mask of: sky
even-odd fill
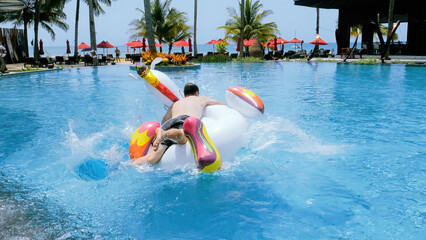
[[[315,39],[316,19],[316,9],[308,7],[298,6],[294,5],[293,0],[259,0],[263,6],[262,10],[271,10],[274,12],[264,19],[264,23],[269,22],[276,22],[280,34],[277,34],[287,40],[290,40],[295,37],[304,41],[309,42]],[[97,41],[99,43],[103,40],[108,41],[115,45],[122,45],[131,40],[130,36],[132,35],[130,22],[135,19],[140,19],[141,13],[136,8],[144,9],[143,0],[112,0],[112,5],[108,7],[104,5],[105,14],[95,18]],[[238,0],[198,0],[197,44],[203,44],[213,39],[224,38],[224,30],[217,30],[217,27],[224,25],[229,18],[228,7],[235,8],[239,13]],[[39,29],[39,36],[43,41],[45,46],[64,46],[68,39],[73,47],[74,43],[75,19],[76,0],[70,0],[65,6],[64,12],[68,15],[66,21],[70,27],[66,32],[58,28],[54,28],[56,35],[56,39],[52,40],[49,34],[43,29]],[[332,9],[320,9],[320,35],[322,39],[328,42],[335,42],[335,31],[337,24],[338,14],[338,10]],[[81,2],[80,8],[79,27],[79,43],[84,42],[90,44],[89,19],[88,7],[85,3]],[[183,12],[187,12],[187,24],[192,27],[194,23],[194,0],[172,0],[171,6]],[[400,40],[405,41],[404,33],[406,26],[402,24],[397,32],[400,36]],[[34,32],[32,27],[29,33],[29,43],[34,37]],[[13,27],[13,24],[1,24],[1,27]]]

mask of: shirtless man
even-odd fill
[[[146,162],[152,165],[158,163],[168,147],[174,144],[179,144],[183,145],[187,142],[183,129],[183,124],[186,118],[193,117],[200,119],[206,106],[213,105],[226,105],[219,101],[205,97],[199,96],[199,90],[196,84],[191,83],[187,83],[184,88],[184,92],[185,98],[176,102],[169,108],[162,121],[162,126],[156,129],[156,136],[152,148],[148,154],[138,159],[136,159],[130,164],[135,165],[139,165]]]

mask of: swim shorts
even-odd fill
[[[187,115],[181,115],[175,118],[172,118],[168,120],[163,124],[162,123],[161,128],[165,131],[169,130],[170,129],[183,129],[183,125],[186,119],[186,118],[190,117]],[[170,139],[167,139],[161,142],[161,144],[169,147],[174,144],[176,144],[177,143]],[[152,142],[154,142],[156,137],[155,136]]]

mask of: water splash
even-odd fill
[[[246,137],[246,141],[249,149],[253,152],[269,150],[282,150],[294,153],[310,153],[326,155],[333,155],[339,153],[341,149],[341,146],[329,144],[323,144],[320,139],[317,138],[308,134],[296,124],[290,120],[282,117],[267,116],[267,120],[256,122],[252,125],[250,127]]]

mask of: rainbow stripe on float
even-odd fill
[[[137,73],[152,86],[162,93],[166,97],[173,102],[175,102],[179,100],[179,98],[163,84],[162,84],[152,72],[146,65],[142,63],[138,63],[136,66]]]
[[[237,86],[235,86],[228,88],[228,92],[229,91],[233,93],[244,101],[246,102],[255,108],[263,114],[264,112],[264,106],[263,102],[255,93],[250,90],[243,87]]]

